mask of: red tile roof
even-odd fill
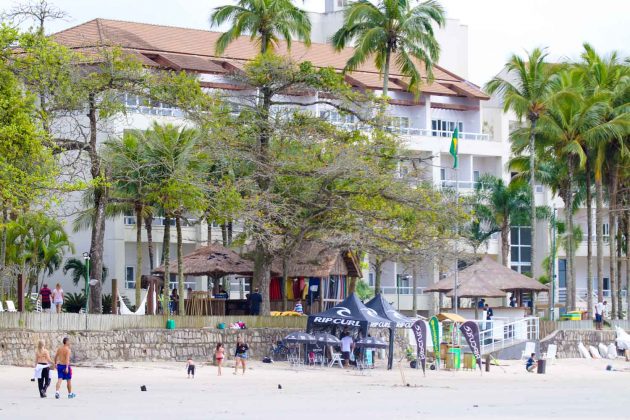
[[[259,47],[247,37],[240,37],[231,44],[222,56],[217,56],[215,52],[215,44],[221,33],[203,30],[103,19],[95,19],[53,34],[56,41],[72,49],[83,50],[101,46],[118,46],[134,54],[142,55],[143,64],[210,73],[224,73],[243,66],[246,61],[257,55]],[[319,67],[332,67],[341,71],[354,51],[351,47],[336,53],[330,45],[313,43],[309,48],[302,42],[293,41],[291,51],[287,50],[285,42],[279,45],[277,53],[288,56],[297,61],[309,61]],[[429,94],[453,96],[463,96],[485,100],[490,98],[476,86],[440,67],[434,66],[434,83],[422,85],[421,90]],[[372,61],[368,60],[365,64],[350,74],[350,82],[354,79],[359,87],[374,89],[381,89],[382,79]],[[407,78],[400,74],[397,69],[392,69],[391,76],[394,81],[391,85],[392,90],[405,91]],[[422,65],[418,65],[422,75],[426,75]]]

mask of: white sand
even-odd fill
[[[401,374],[397,366],[391,371],[376,369],[366,376],[352,370],[306,368],[295,373],[283,363],[268,365],[254,362],[244,376],[234,376],[231,369],[225,369],[222,377],[216,377],[216,367],[197,365],[197,378],[187,380],[184,363],[149,363],[117,364],[110,368],[75,367],[73,384],[78,398],[68,401],[64,387],[61,400],[54,400],[54,378],[47,399],[39,399],[36,384],[31,382],[32,368],[0,366],[0,419],[40,418],[85,419],[234,419],[373,419],[452,418],[468,415],[478,418],[630,418],[630,407],[627,403],[630,371],[609,372],[604,369],[610,360],[557,360],[544,375],[526,373],[522,363],[511,361],[502,369],[493,365],[490,373],[468,372],[427,371],[425,378],[419,370],[403,369],[410,387],[402,386]],[[612,365],[617,369],[628,369],[630,364],[618,359]],[[142,384],[148,387],[147,393],[139,391]]]

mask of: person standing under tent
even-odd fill
[[[345,368],[349,368],[350,355],[354,348],[354,341],[350,333],[346,332],[341,340],[341,346],[343,362]]]
[[[63,344],[57,351],[54,360],[57,369],[58,379],[56,386],[55,398],[59,400],[60,396],[59,391],[62,383],[65,379],[67,386],[68,394],[68,398],[72,399],[76,397],[76,394],[72,392],[72,369],[70,365],[71,351],[71,344],[69,338],[65,337],[63,340]]]
[[[55,288],[52,292],[53,303],[56,309],[56,313],[61,313],[64,300],[64,293],[62,288],[61,287],[60,283],[57,283]]]
[[[48,286],[45,282],[39,292],[39,294],[41,297],[41,301],[42,311],[45,312],[49,312],[51,307],[51,298],[52,292],[48,287]]]
[[[51,382],[50,375],[50,367],[53,363],[48,350],[45,347],[45,343],[43,340],[39,340],[37,344],[35,363],[35,374],[38,384],[39,393],[41,398],[46,398],[46,391]]]

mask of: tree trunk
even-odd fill
[[[355,277],[349,277],[348,280],[348,295],[352,294],[356,292],[356,286],[358,279]]]
[[[595,182],[596,198],[595,221],[596,243],[596,259],[597,281],[597,302],[603,302],[603,296],[603,251],[604,247],[603,240],[603,191],[602,180],[596,177]]]
[[[412,269],[412,286],[413,290],[412,291],[412,317],[416,317],[417,315],[417,290],[418,278],[417,280],[418,272],[417,266],[414,262]]]
[[[181,215],[177,214],[175,219],[176,223],[177,247],[177,268],[178,278],[179,310],[178,315],[186,315],[185,299],[186,297],[186,290],[184,282],[183,263],[183,245],[181,221]]]
[[[103,252],[105,228],[105,209],[107,205],[108,197],[108,192],[103,182],[98,182],[94,189],[94,202],[93,200],[94,213],[92,221],[92,225],[90,249],[90,272],[88,282],[92,279],[96,279],[97,283],[102,283],[103,267]],[[92,180],[96,180],[104,175],[101,169],[101,163],[97,147],[97,120],[96,99],[94,94],[90,94],[88,100],[89,137],[90,149],[89,147],[90,169]],[[90,302],[89,309],[90,313],[96,313],[100,314],[102,311],[101,288],[96,286],[91,294],[90,292]]]
[[[212,244],[212,221],[211,221],[208,219],[206,219],[207,225],[207,244],[208,246]]]
[[[625,213],[625,229],[626,251],[626,297],[627,303],[626,313],[627,319],[630,319],[630,211],[627,210]]]
[[[227,234],[228,246],[232,244],[233,240],[233,222],[231,221],[230,220],[227,224]]]
[[[170,286],[170,224],[171,218],[167,215],[165,215],[164,220],[164,230],[163,243],[162,258],[164,269],[164,287],[163,285],[164,294],[163,298],[164,304],[163,310],[165,315],[168,317],[169,315],[169,308]]]
[[[267,316],[270,314],[270,307],[269,292],[270,280],[271,258],[264,245],[258,240],[255,245],[254,258],[254,283],[260,290],[262,297],[262,301],[260,315]]]
[[[574,257],[575,251],[573,231],[573,184],[574,168],[572,155],[567,156],[567,164],[568,170],[565,206],[565,217],[567,224],[567,289],[568,305],[571,310],[576,310],[577,297],[576,294],[575,271],[575,262]]]
[[[623,293],[622,272],[621,274],[622,264],[621,258],[622,256],[622,238],[621,217],[617,214],[617,218],[619,226],[617,230],[618,234],[617,235],[617,299],[618,319],[624,319],[623,310]]]
[[[609,235],[610,287],[612,305],[611,316],[612,319],[616,319],[618,311],[617,304],[617,292],[618,286],[616,283],[617,254],[616,249],[617,223],[616,211],[617,203],[617,192],[618,166],[613,163],[611,169],[609,184]]]
[[[510,244],[509,240],[510,230],[510,226],[507,218],[503,218],[505,219],[501,225],[501,247],[502,263],[505,267],[509,267],[509,250]]]
[[[288,267],[289,263],[288,258],[285,254],[283,257],[282,264],[282,271],[283,269],[282,278],[281,290],[282,296],[282,310],[285,311],[287,310],[287,301],[286,286],[288,278]]]
[[[227,247],[228,245],[228,238],[227,225],[228,224],[225,223],[221,224],[222,238],[222,243],[224,247]]]
[[[590,320],[591,314],[594,307],[593,297],[592,264],[592,208],[592,195],[591,176],[590,159],[587,158],[585,170],[586,176],[586,181],[585,185],[586,189],[587,223],[587,299],[587,315]]]
[[[381,284],[382,268],[383,262],[380,257],[376,256],[374,265],[375,275],[375,282],[374,286],[375,294],[380,294],[381,292]]]
[[[148,246],[148,251],[150,271],[152,272],[155,267],[154,264],[154,253],[152,233],[152,225],[153,217],[148,215],[145,220],[145,229],[147,234]]]
[[[135,285],[135,301],[136,309],[138,309],[140,305],[141,301],[141,287],[142,265],[143,260],[142,251],[142,212],[143,208],[141,204],[136,203],[135,207],[136,229],[136,262]]]
[[[537,118],[530,118],[530,129],[529,148],[530,154],[529,158],[530,170],[530,177],[529,181],[530,185],[530,195],[531,204],[530,202],[531,232],[531,274],[532,278],[535,278],[536,266],[536,212],[535,189],[535,133],[537,122]]]
[[[388,96],[388,91],[389,73],[390,69],[391,51],[391,47],[388,47],[388,48],[386,52],[385,62],[383,72],[383,90],[382,94],[383,98]]]
[[[4,269],[6,262],[7,238],[7,231],[6,224],[8,220],[7,208],[2,208],[2,219],[0,222],[0,273]]]

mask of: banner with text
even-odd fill
[[[471,321],[466,321],[460,326],[460,330],[464,336],[476,360],[477,364],[481,370],[482,369],[481,360],[481,348],[479,328],[475,322]]]
[[[426,365],[426,352],[427,330],[426,323],[422,320],[417,320],[412,327],[413,332],[416,339],[417,349],[417,357],[420,361],[422,368],[424,374]]]
[[[434,355],[436,362],[436,364],[439,368],[440,360],[440,340],[439,321],[435,315],[429,321],[429,326],[431,334],[433,345],[433,349]]]

